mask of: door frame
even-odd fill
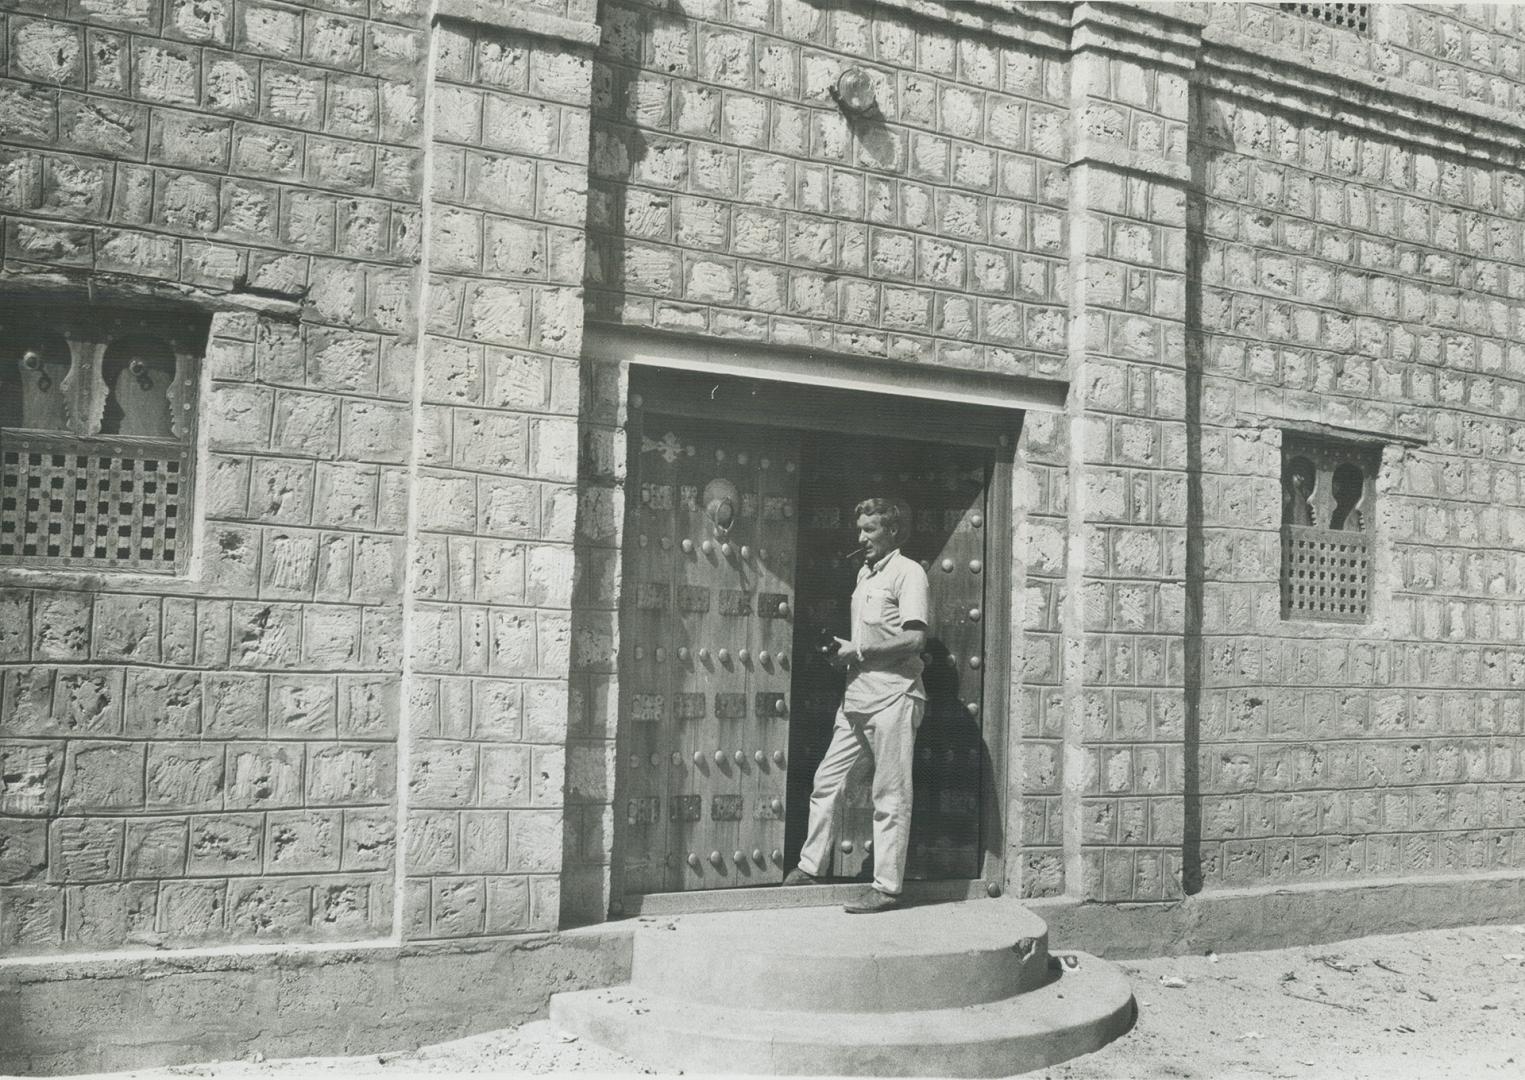
[[[852,417],[856,433],[951,444],[987,450],[993,458],[986,513],[992,525],[1012,522],[1015,449],[1026,411],[1014,403],[1001,406],[964,400],[948,401],[858,388],[812,385],[806,394],[799,382],[758,373],[746,376],[635,362],[630,368],[628,403],[631,413],[683,416],[794,430],[833,431],[842,429],[844,415]],[[991,774],[980,801],[980,860],[975,881],[1004,888],[1010,842],[1009,792],[1013,653],[1013,533],[1010,527],[993,527],[988,538],[987,589],[1001,615],[986,620],[982,732]],[[626,841],[622,736],[628,721],[621,715],[616,733],[610,896],[619,911],[633,909],[625,891],[622,854]],[[627,514],[632,484],[638,484],[640,423],[630,423],[626,434],[636,448],[629,452],[626,483]],[[721,889],[692,894],[695,898],[720,893],[737,894],[745,889]],[[626,652],[619,650],[621,676]]]

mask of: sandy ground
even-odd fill
[[[1095,1080],[1118,1077],[1204,1078],[1372,1078],[1376,1080],[1505,1077],[1525,1077],[1525,930],[1525,926],[1479,928],[1369,937],[1329,945],[1262,952],[1124,962],[1132,979],[1140,1016],[1132,1032],[1098,1052],[1031,1075],[1053,1080]]]
[[[1341,1080],[1430,1080],[1525,1076],[1525,925],[1377,936],[1318,947],[1124,962],[1139,1004],[1139,1019],[1131,1032],[1097,1053],[1027,1075],[1048,1080],[1110,1080],[1114,1078],[1337,1078]],[[521,1075],[651,1072],[635,1063],[541,1022],[396,1054],[196,1065],[115,1075],[147,1080],[187,1077],[353,1076],[369,1074],[478,1073]]]

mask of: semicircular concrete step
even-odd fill
[[[967,1006],[1000,1000],[1040,986],[1049,979],[1046,923],[1021,905],[1006,900],[904,908],[870,917],[847,915],[837,907],[707,914],[645,922],[635,934],[631,986],[650,993],[705,1003],[725,1002],[739,1008],[852,1012],[896,1011]]]
[[[910,907],[869,916],[849,916],[838,908],[795,908],[640,919],[636,927],[630,986],[554,995],[550,1017],[565,1028],[656,1068],[716,1073],[982,1077],[1011,1075],[1053,1064],[1099,1048],[1129,1029],[1135,1012],[1128,981],[1114,965],[1078,952],[1049,956],[1044,921],[1013,900],[981,900]]]
[[[550,1018],[564,1028],[657,1069],[719,1074],[992,1077],[1007,1076],[1049,1066],[1098,1049],[1128,1030],[1135,1012],[1129,983],[1114,966],[1084,954],[1070,953],[1052,958],[1060,975],[1040,988],[999,1001],[965,1007],[894,1012],[815,1012],[762,1010],[656,995],[630,986],[555,995],[551,1000]]]

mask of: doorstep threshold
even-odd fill
[[[616,916],[667,915],[830,906],[846,903],[861,897],[871,886],[864,881],[809,886],[790,886],[768,885],[696,891],[624,895],[622,909],[615,912]],[[905,883],[904,898],[911,904],[959,901],[990,897],[987,883],[982,880],[909,881]]]

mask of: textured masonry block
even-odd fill
[[[346,870],[391,869],[395,859],[395,845],[396,815],[389,810],[344,810],[342,823],[341,867]]]
[[[62,890],[40,886],[0,886],[0,942],[10,947],[28,951],[34,951],[57,946],[62,936],[64,907]]]
[[[188,854],[188,827],[184,818],[143,818],[129,819],[125,824],[125,843],[123,859],[123,876],[127,878],[172,878],[182,876],[186,870]]]
[[[226,753],[226,806],[238,809],[257,809],[298,806],[303,802],[303,751],[300,745],[230,743]]]
[[[61,808],[74,812],[140,810],[144,804],[144,769],[146,745],[141,743],[114,743],[71,741],[68,745],[62,787]]]
[[[563,815],[561,810],[517,810],[510,817],[509,846],[509,869],[515,872],[536,872],[553,873],[560,869],[562,854],[562,837]]]
[[[69,888],[66,906],[65,935],[73,942],[110,946],[131,942],[137,936],[152,932],[157,910],[157,891],[153,883],[112,883]]]
[[[340,869],[342,818],[340,810],[323,811],[289,811],[273,812],[267,816],[265,847],[267,871],[273,873],[331,872]]]
[[[225,878],[206,881],[179,881],[166,883],[162,886],[159,899],[156,930],[169,938],[181,941],[193,941],[220,936],[224,928],[227,884]]]
[[[525,806],[530,804],[533,781],[530,748],[525,746],[485,745],[480,750],[480,804],[504,807]]]
[[[329,747],[309,748],[307,756],[306,797],[309,805],[356,805],[384,802],[392,798],[395,790],[395,751],[390,745],[336,744]]]
[[[42,820],[0,819],[0,884],[10,885],[41,879],[48,866],[48,824]]]
[[[182,743],[150,743],[147,756],[145,804],[148,809],[159,812],[220,809],[223,803],[224,789],[224,749],[218,744]]]
[[[226,814],[193,817],[190,822],[187,873],[194,876],[215,875],[250,875],[259,873],[262,868],[263,820],[259,814]]]
[[[409,810],[406,837],[406,868],[410,876],[453,871],[459,864],[460,816],[454,812]]]
[[[48,870],[50,880],[71,883],[114,880],[120,876],[123,851],[123,821],[108,819],[62,818],[52,823],[50,830]]]
[[[307,881],[274,878],[265,880],[230,881],[226,904],[226,922],[230,935],[235,938],[267,938],[273,940],[289,940],[302,938],[310,926],[313,886]]]
[[[242,674],[210,674],[203,680],[204,728],[205,734],[226,737],[247,737],[264,734],[267,728],[268,677],[262,675]]]
[[[431,741],[416,748],[412,760],[409,790],[410,804],[425,809],[466,806],[474,804],[478,770],[477,748],[471,744]]]

